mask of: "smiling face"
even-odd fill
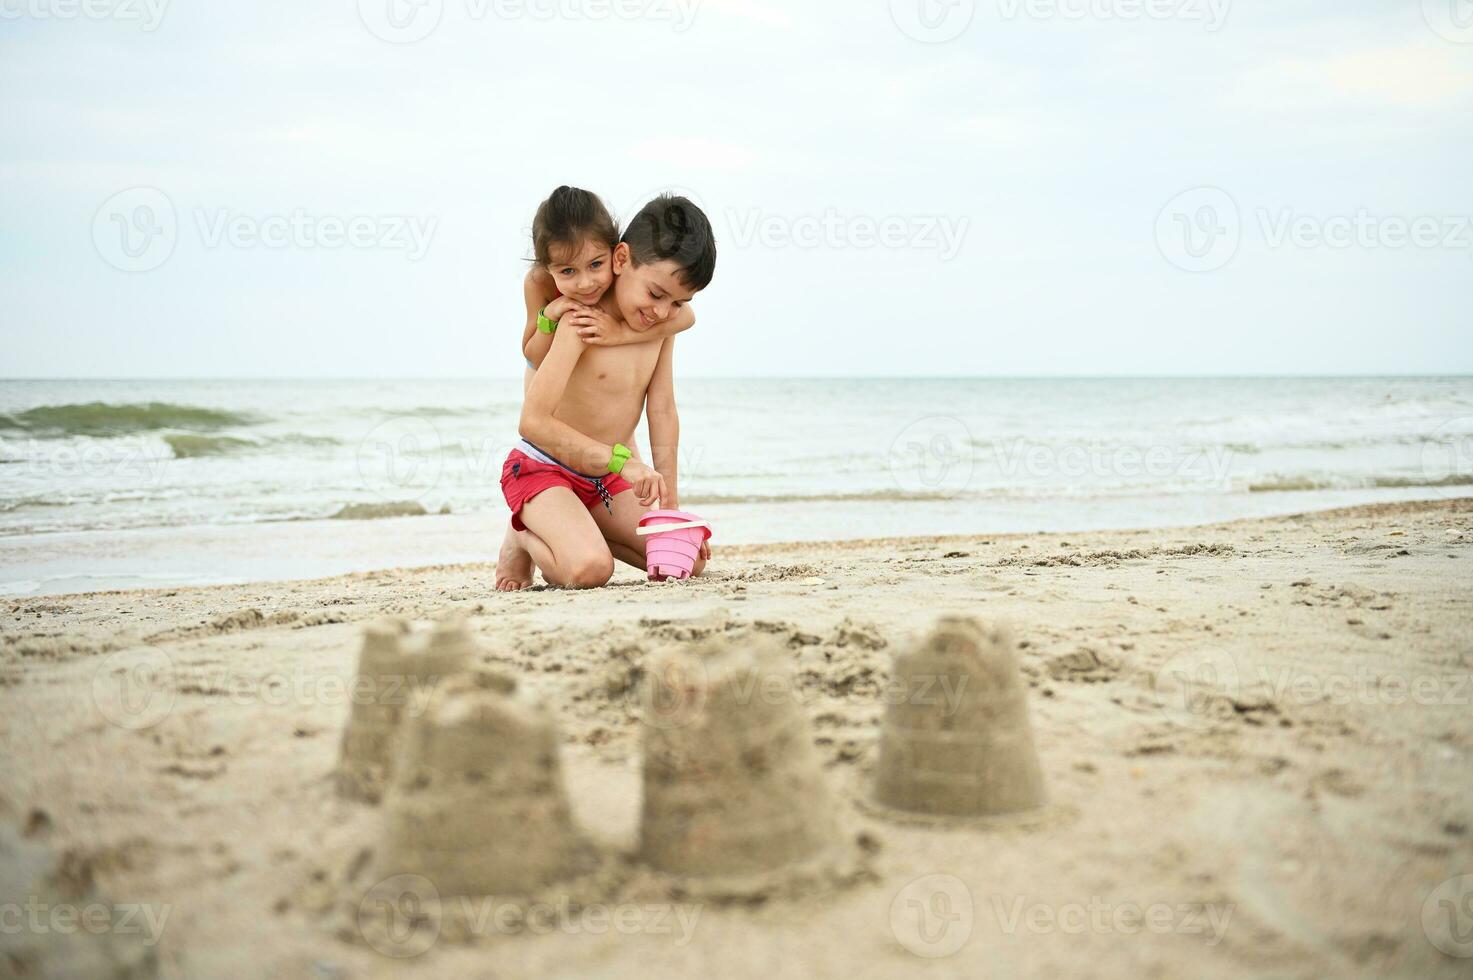
[[[611,250],[604,244],[589,238],[575,248],[563,245],[553,245],[550,251],[554,260],[546,265],[560,293],[579,303],[592,306],[601,299],[613,281],[614,273]]]
[[[617,311],[633,330],[643,332],[672,317],[693,297],[694,291],[684,282],[680,265],[670,259],[638,265],[633,262],[628,245],[621,243],[614,251],[613,266],[617,278],[613,296]]]

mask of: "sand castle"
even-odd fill
[[[875,800],[883,807],[939,817],[983,816],[1036,808],[1044,803],[1045,792],[1028,713],[1027,688],[1020,675],[1011,637],[1003,630],[985,630],[972,619],[946,616],[916,651],[896,655],[892,679],[897,695],[890,700],[883,723]]]
[[[337,785],[342,795],[367,802],[378,802],[390,776],[394,741],[406,716],[423,710],[431,692],[450,678],[468,671],[476,647],[466,624],[457,618],[443,622],[427,633],[414,633],[404,620],[395,619],[367,628],[352,694],[352,711],[342,739]]]
[[[664,657],[648,674],[643,731],[643,800],[640,857],[656,869],[681,874],[729,876],[766,872],[819,854],[837,840],[835,804],[812,740],[805,711],[795,698],[790,669],[773,642],[764,638],[754,647],[712,642]]]
[[[573,824],[559,759],[560,734],[552,714],[509,677],[478,675],[454,680],[435,694],[424,714],[408,719],[395,758],[393,776],[385,798],[386,838],[379,864],[380,875],[413,873],[431,880],[442,896],[528,894],[575,871],[584,850]]]

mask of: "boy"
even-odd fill
[[[671,320],[713,278],[716,252],[710,222],[699,208],[683,197],[663,195],[649,202],[631,221],[612,257],[614,284],[596,304],[564,317],[557,332],[528,392],[521,419],[521,441],[503,465],[502,484],[518,538],[551,585],[583,588],[604,585],[612,575],[614,557],[644,569],[644,543],[636,532],[638,517],[658,500],[665,509],[678,509],[677,468],[679,425],[673,390],[673,337],[662,339],[653,331]],[[585,345],[577,330],[590,328],[611,333],[625,330],[652,334],[649,341],[618,346]],[[631,457],[625,443],[630,440],[643,410],[648,419],[653,467]],[[699,575],[707,556],[705,548],[694,572]]]

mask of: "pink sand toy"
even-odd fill
[[[692,573],[702,545],[711,535],[710,523],[690,513],[676,510],[656,510],[645,513],[640,519],[636,534],[649,537],[645,544],[648,575],[651,580],[660,581],[670,578],[681,580],[688,578]]]

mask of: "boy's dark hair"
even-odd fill
[[[604,244],[612,251],[619,241],[617,224],[599,197],[591,192],[562,184],[540,205],[534,217],[532,228],[534,260],[539,265],[548,265],[555,262],[551,255],[552,245],[575,247],[585,240],[593,240]]]
[[[713,279],[716,259],[716,244],[710,223],[704,212],[687,198],[666,193],[658,196],[649,202],[631,219],[622,236],[622,242],[628,244],[633,262],[638,265],[665,260],[675,261],[681,271],[681,279],[694,291],[705,289]]]

